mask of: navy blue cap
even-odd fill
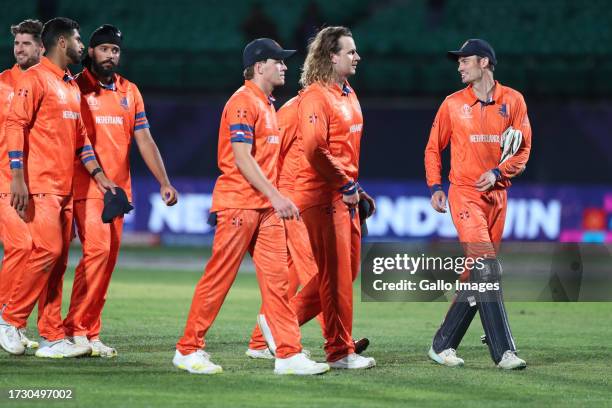
[[[243,68],[246,68],[260,61],[265,61],[268,59],[285,60],[294,54],[297,50],[285,50],[274,40],[267,38],[259,38],[246,45],[243,52]]]
[[[448,57],[456,61],[460,57],[474,56],[487,57],[492,65],[497,65],[496,55],[494,50],[490,44],[484,40],[480,39],[468,39],[462,46],[459,50],[453,51],[448,51]]]

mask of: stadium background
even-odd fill
[[[0,24],[7,29],[0,55],[0,66],[10,67],[12,59],[9,25],[27,17],[38,16],[43,20],[60,14],[78,20],[86,41],[93,29],[106,22],[118,25],[125,37],[120,72],[141,87],[152,129],[173,181],[182,195],[178,207],[164,208],[155,195],[157,188],[135,148],[132,155],[136,210],[126,219],[126,242],[202,245],[209,243],[213,232],[205,224],[215,177],[218,122],[225,100],[241,83],[241,50],[248,40],[261,36],[275,37],[284,47],[298,49],[300,54],[290,59],[287,85],[275,93],[278,107],[298,90],[297,81],[308,38],[323,24],[344,24],[352,28],[363,61],[351,82],[359,95],[365,118],[360,182],[379,199],[379,212],[370,221],[371,239],[435,239],[455,236],[449,217],[437,214],[430,208],[424,179],[423,152],[431,122],[443,97],[462,87],[454,63],[445,57],[446,50],[459,48],[466,38],[481,37],[491,41],[500,60],[494,76],[501,82],[524,93],[534,131],[532,156],[527,169],[511,190],[506,239],[582,242],[612,242],[612,196],[610,155],[612,120],[612,9],[607,1],[542,0],[495,1],[427,0],[245,1],[144,0],[95,2],[72,0],[29,1],[3,8]]]

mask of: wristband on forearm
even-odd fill
[[[499,168],[493,168],[491,170],[495,176],[497,181],[500,181],[502,179],[501,172]]]
[[[356,193],[354,192],[357,192],[359,187],[358,183],[354,182],[355,181],[350,181],[350,182],[346,184],[342,187],[340,188],[340,192],[344,195],[352,195]]]
[[[90,173],[91,175],[91,177],[95,177],[98,173],[102,173],[103,172],[102,168],[98,167],[97,167]]]
[[[441,184],[435,184],[430,187],[430,191],[432,195],[436,192],[438,191],[442,191],[443,189]]]

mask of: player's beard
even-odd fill
[[[103,65],[92,59],[92,68],[95,73],[102,77],[109,77],[113,75],[116,71],[118,66],[111,61],[103,61],[106,62],[110,62],[111,64],[110,68],[107,68],[103,66]]]
[[[81,62],[82,54],[80,54],[77,48],[67,48],[66,53],[67,57],[71,60],[71,64],[77,64]]]

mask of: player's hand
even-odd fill
[[[102,172],[99,173],[94,176],[95,179],[97,184],[98,189],[104,194],[107,190],[111,191],[113,195],[117,193],[115,189],[117,186],[114,182],[107,178],[105,174]]]
[[[440,190],[438,190],[433,193],[431,197],[431,204],[434,209],[438,212],[442,213],[446,213],[447,211],[447,197],[444,191]]]
[[[493,172],[489,170],[481,175],[479,179],[476,181],[475,185],[478,191],[483,192],[488,190],[492,188],[495,184],[497,180],[497,178]]]
[[[279,192],[271,198],[271,202],[274,209],[277,215],[282,219],[300,219],[299,210],[291,200],[283,196]]]
[[[350,208],[355,208],[358,204],[360,196],[358,192],[356,190],[355,193],[349,195],[345,194],[342,195],[342,199],[345,204]]]
[[[29,197],[29,193],[28,188],[23,178],[13,177],[10,186],[11,200],[10,204],[18,213],[21,218],[25,220],[25,214],[27,209]]]
[[[162,185],[160,189],[160,193],[161,195],[163,200],[167,206],[171,206],[175,205],[178,201],[178,192],[172,185],[168,184],[166,185]]]
[[[375,213],[376,209],[375,200],[364,191],[363,191],[359,193],[359,198],[364,200],[368,202],[370,209],[370,211],[368,215],[367,213],[367,218],[368,218],[373,214]]]

